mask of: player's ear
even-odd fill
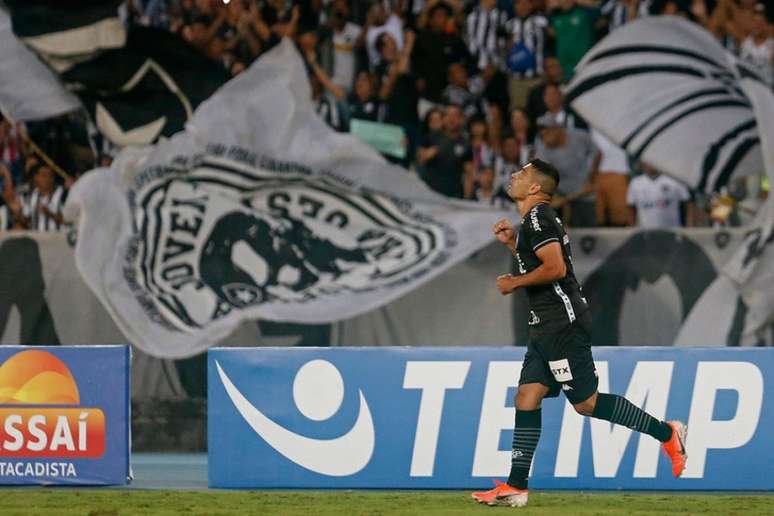
[[[538,194],[541,190],[542,188],[540,184],[540,183],[535,182],[530,184],[528,191],[529,194],[532,195]]]

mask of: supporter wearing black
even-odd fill
[[[418,155],[419,164],[424,166],[422,179],[434,190],[450,197],[463,198],[464,194],[463,185],[463,178],[473,173],[472,162],[472,154],[470,145],[463,131],[465,120],[462,110],[457,106],[446,106],[443,123],[444,129],[443,133],[433,133],[428,136],[427,147],[420,148]]]
[[[347,103],[349,120],[355,119],[366,120],[374,122],[380,121],[383,114],[382,104],[376,93],[376,79],[371,73],[366,70],[361,70],[356,77],[352,93],[348,96]]]
[[[439,2],[429,8],[427,28],[419,31],[413,51],[412,60],[418,77],[421,81],[421,96],[431,102],[438,103],[442,101],[442,95],[447,83],[446,78],[447,69],[451,63],[461,62],[468,66],[470,56],[463,40],[458,34],[450,33],[447,29],[452,16],[452,8],[444,2]]]
[[[559,183],[559,174],[555,167],[536,158],[512,176],[508,194],[517,203],[522,219],[517,235],[508,219],[499,220],[493,227],[497,239],[509,249],[516,259],[518,270],[517,275],[507,274],[497,277],[497,287],[503,295],[511,294],[518,288],[525,288],[530,308],[530,338],[522,366],[515,403],[516,411],[510,475],[506,484],[500,484],[490,491],[473,493],[474,500],[492,505],[526,506],[528,496],[527,479],[541,430],[541,404],[544,397],[557,397],[561,388],[578,413],[612,422],[652,436],[662,442],[664,450],[672,461],[673,474],[680,477],[685,466],[686,457],[684,445],[687,429],[680,421],[662,422],[651,416],[621,396],[597,392],[598,379],[591,351],[590,318],[587,305],[573,271],[569,238],[550,203]]]

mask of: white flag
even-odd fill
[[[66,210],[81,213],[75,263],[129,340],[144,351],[157,356],[177,357],[196,354],[229,334],[241,320],[254,318],[313,323],[334,321],[362,314],[405,294],[492,241],[491,224],[504,214],[465,202],[449,200],[429,190],[416,176],[387,163],[374,151],[347,135],[334,132],[315,114],[303,64],[291,41],[285,40],[198,108],[185,131],[152,147],[124,151],[110,169],[94,170],[74,185]]]
[[[774,96],[759,73],[727,51],[703,28],[680,18],[661,16],[641,19],[626,25],[600,42],[581,61],[567,93],[574,108],[595,127],[603,131],[635,158],[643,160],[699,190],[715,191],[735,177],[766,172],[770,182],[774,179]],[[724,345],[731,334],[741,344],[751,344],[759,340],[755,334],[774,320],[774,202],[771,196],[758,215],[747,239],[713,284],[707,289],[686,319],[675,342],[679,346]]]
[[[53,72],[45,65],[14,35],[9,15],[0,6],[0,78],[0,109],[12,119],[17,121],[36,120],[48,118],[76,110],[80,108],[79,100],[64,88]]]
[[[742,78],[764,81],[755,70],[723,49],[711,34],[696,24],[678,17],[659,16],[642,18],[626,25],[610,34],[588,52],[578,66],[567,92],[567,100],[595,128],[603,132],[635,159],[641,159],[662,171],[701,191],[715,191],[736,176],[760,173],[763,169],[761,146],[752,105],[739,83]]]

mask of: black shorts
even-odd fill
[[[549,387],[549,394],[545,397],[557,397],[561,388],[571,404],[577,404],[589,398],[598,389],[598,378],[591,351],[590,316],[588,312],[562,330],[552,334],[531,336],[522,367],[519,384],[539,383]]]

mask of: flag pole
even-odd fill
[[[53,161],[26,133],[22,134],[20,132],[20,136],[24,143],[29,145],[33,152],[35,154],[58,175],[64,179],[73,179],[72,175],[68,173]],[[0,106],[0,112],[4,118],[8,120],[15,126],[17,122]]]

